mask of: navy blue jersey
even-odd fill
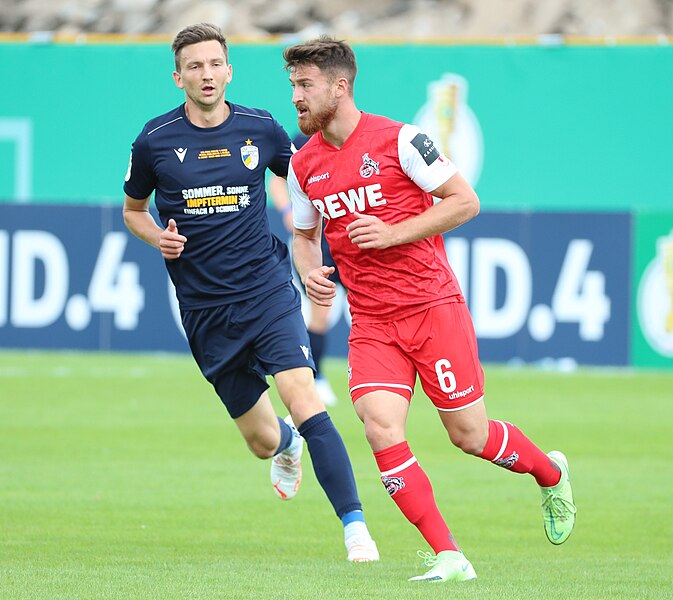
[[[153,193],[161,222],[166,228],[170,217],[176,221],[179,233],[188,238],[181,258],[165,261],[182,309],[190,310],[248,299],[285,284],[291,279],[290,261],[287,247],[270,233],[266,210],[265,173],[267,168],[277,175],[285,177],[292,152],[289,136],[267,111],[227,103],[232,111],[224,124],[211,128],[200,128],[189,122],[183,105],[148,122],[133,144],[130,164],[124,187],[125,193],[132,198],[145,199]]]

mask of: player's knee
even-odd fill
[[[399,431],[397,428],[383,425],[375,421],[365,420],[365,435],[370,445],[375,451],[380,449],[387,448],[404,440],[404,435],[403,431]]]
[[[467,454],[478,456],[482,453],[487,441],[488,434],[480,431],[474,430],[465,431],[464,429],[459,431],[448,432],[450,439],[453,444]]]
[[[247,445],[252,454],[261,459],[268,459],[275,455],[278,445],[278,440],[274,440],[262,438],[247,439]]]

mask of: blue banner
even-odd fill
[[[629,363],[631,216],[627,213],[482,213],[478,218],[445,236],[447,252],[472,312],[483,362],[526,361],[567,358],[580,364],[625,365]],[[189,351],[180,322],[175,295],[159,253],[131,235],[124,226],[120,206],[32,206],[0,205],[0,347],[13,348],[155,351]],[[343,289],[336,300],[326,354],[345,357],[350,319]],[[290,239],[277,213],[270,209],[271,228],[282,239]]]
[[[50,349],[180,351],[189,350],[177,314],[177,302],[160,254],[130,234],[124,226],[121,206],[28,206],[6,205],[0,207],[0,346],[16,348],[45,348]]]

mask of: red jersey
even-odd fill
[[[297,229],[312,229],[324,218],[324,232],[347,293],[353,319],[368,321],[387,321],[404,317],[434,305],[463,300],[460,288],[449,264],[441,235],[386,249],[361,249],[349,239],[346,227],[355,219],[354,212],[371,214],[388,223],[396,223],[420,214],[433,205],[433,198],[429,192],[435,190],[457,172],[456,167],[436,149],[432,141],[415,127],[380,116],[363,113],[356,128],[340,149],[326,142],[319,131],[292,157],[288,177],[293,207],[294,224]]]

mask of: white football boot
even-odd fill
[[[289,500],[295,497],[302,479],[301,457],[303,449],[303,439],[295,427],[289,414],[284,420],[291,428],[293,432],[293,439],[289,447],[284,450],[273,457],[271,466],[270,475],[272,486],[276,495],[283,500]]]

